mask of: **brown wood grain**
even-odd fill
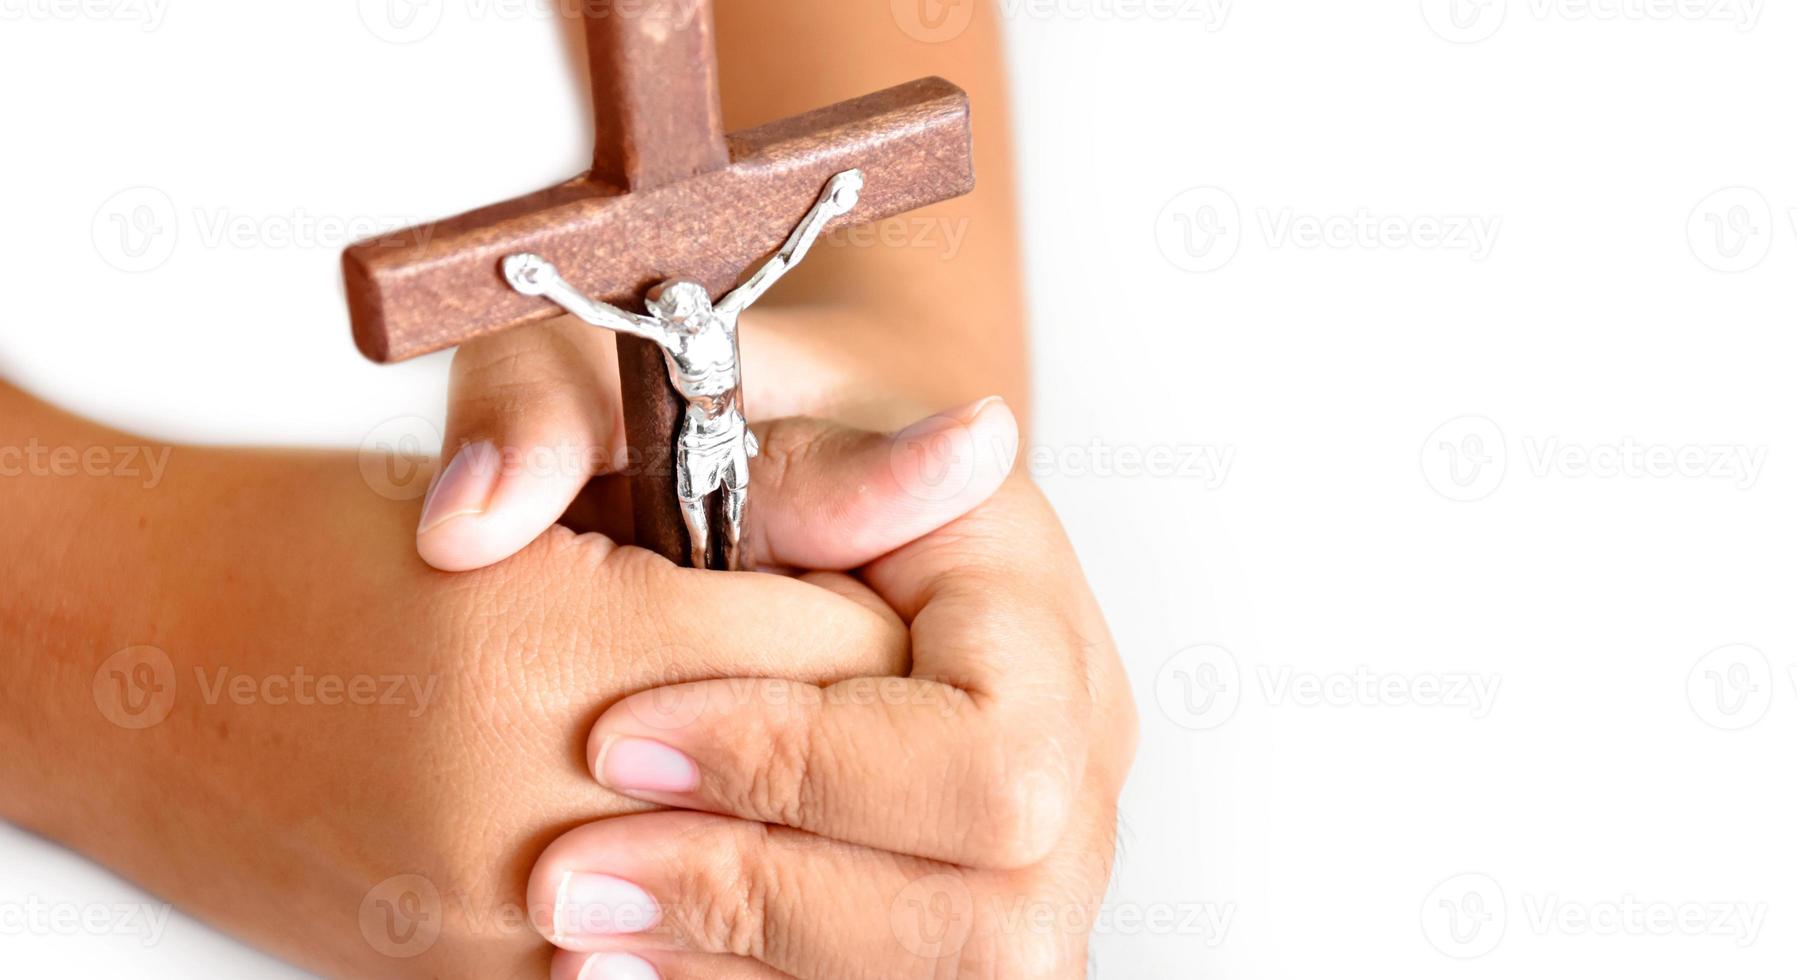
[[[344,252],[343,268],[353,334],[360,350],[375,362],[399,361],[563,314],[553,303],[512,292],[500,274],[501,260],[528,251],[547,257],[578,289],[612,304],[639,310],[647,288],[670,278],[694,279],[718,298],[776,252],[834,174],[859,167],[866,179],[858,207],[841,222],[846,226],[876,221],[970,192],[974,182],[968,97],[941,78],[927,78],[728,136],[722,133],[713,21],[710,0],[645,0],[637,6],[592,6],[585,18],[597,123],[593,170],[564,184],[449,219],[354,245]],[[637,544],[684,564],[690,551],[673,490],[672,455],[682,404],[668,380],[661,350],[646,340],[618,337]]]
[[[876,221],[969,192],[974,181],[966,95],[946,81],[933,77],[730,136],[731,165],[726,169],[634,194],[583,177],[557,187],[430,225],[351,246],[343,264],[356,342],[366,356],[380,362],[401,361],[491,333],[561,315],[550,302],[513,293],[501,277],[499,264],[506,255],[532,250],[552,260],[570,282],[606,302],[636,306],[647,288],[674,275],[691,278],[720,295],[778,249],[833,174],[859,166],[867,180],[858,207],[833,228]]]
[[[728,161],[718,84],[715,32],[709,6],[685,0],[638,1],[638,5],[590,4],[585,21],[597,126],[592,177],[630,191],[650,188],[723,168]]]
[[[677,2],[635,9],[636,17],[617,14],[624,8],[592,8],[585,20],[596,114],[594,167],[586,179],[636,194],[725,168],[730,159],[723,127],[713,23],[709,6],[685,5],[686,22],[676,22],[683,10]],[[646,339],[621,335],[616,340],[629,460],[628,469],[636,544],[683,563],[691,560],[684,522],[675,506],[674,451],[684,405],[667,374],[661,347]]]

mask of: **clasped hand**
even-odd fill
[[[884,436],[803,420],[758,427],[765,452],[752,471],[751,552],[756,565],[793,570],[791,577],[682,570],[630,548],[611,552],[593,586],[630,610],[628,635],[610,636],[611,656],[762,664],[758,672],[663,684],[607,706],[585,737],[585,762],[600,787],[658,808],[586,823],[563,833],[543,850],[528,877],[528,909],[543,937],[558,947],[551,975],[559,980],[621,978],[1084,977],[1086,937],[1111,869],[1117,796],[1135,750],[1134,706],[1101,615],[1059,524],[1037,487],[1014,470],[1018,426],[1004,402],[991,399]],[[507,469],[501,441],[517,443],[520,432],[585,431],[595,443],[615,436],[608,426],[552,417],[557,410],[584,412],[577,400],[512,402],[499,422],[489,400],[469,399],[466,376],[447,484],[461,465],[485,470],[431,496],[419,536],[421,553],[444,568],[478,566],[505,552],[596,472],[549,477]],[[831,668],[873,661],[896,669],[864,675]]]

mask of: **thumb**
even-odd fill
[[[417,534],[418,553],[428,564],[446,571],[464,571],[499,562],[522,549],[559,519],[592,476],[612,470],[624,444],[615,348],[610,336],[566,319],[473,341],[460,347],[453,362],[444,457],[449,460],[426,497]]]
[[[748,547],[753,565],[828,571],[858,568],[969,513],[1000,488],[1014,465],[1019,439],[1017,419],[1001,398],[993,397],[923,419],[894,435],[870,433],[810,419],[788,419],[757,427],[763,450],[751,468]]]

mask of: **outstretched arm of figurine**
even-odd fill
[[[716,307],[723,313],[738,313],[758,300],[776,282],[805,257],[830,220],[851,211],[858,202],[863,177],[859,170],[850,170],[833,177],[815,205],[802,221],[779,252],[756,272],[749,280],[723,298]]]
[[[666,347],[666,335],[657,321],[591,299],[563,279],[553,264],[535,254],[525,253],[507,257],[502,264],[505,279],[515,291],[528,296],[539,296],[550,300],[581,320],[593,326],[644,338]]]

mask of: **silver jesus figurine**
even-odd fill
[[[738,569],[748,482],[748,461],[760,451],[742,413],[737,325],[740,314],[805,257],[830,220],[855,208],[863,182],[859,169],[837,174],[779,252],[742,285],[714,305],[703,285],[687,280],[670,280],[655,287],[648,296],[648,316],[634,314],[587,297],[564,280],[548,260],[533,254],[512,255],[503,261],[504,276],[513,289],[525,295],[545,297],[590,325],[649,339],[662,347],[671,383],[687,403],[676,449],[676,484],[696,568],[706,568],[710,541],[706,501],[721,485],[724,495],[726,568]]]

